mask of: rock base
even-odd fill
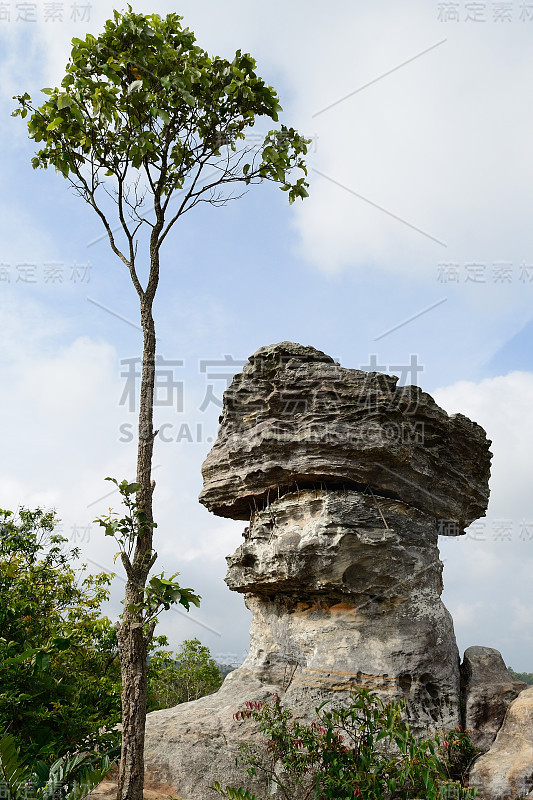
[[[297,719],[312,720],[323,701],[346,704],[355,685],[367,688],[386,700],[405,698],[410,724],[415,734],[425,736],[437,730],[453,728],[460,723],[459,660],[452,621],[441,600],[442,582],[435,520],[419,510],[398,501],[355,492],[307,491],[286,495],[256,514],[245,534],[245,542],[228,560],[227,584],[243,594],[253,616],[250,632],[250,652],[242,667],[229,674],[218,693],[148,716],[146,740],[147,788],[202,800],[216,797],[209,787],[216,779],[223,785],[251,785],[237,762],[241,744],[258,734],[251,721],[235,721],[233,716],[249,700],[267,700],[275,691]]]
[[[491,748],[475,762],[470,774],[470,784],[479,790],[480,800],[515,800],[533,796],[533,686],[521,692],[508,708],[504,721]]]

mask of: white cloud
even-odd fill
[[[452,615],[456,627],[467,628],[471,629],[478,621],[479,616],[484,612],[484,605],[479,601],[472,604],[468,604],[461,602],[455,603],[450,605],[449,610]]]
[[[488,438],[492,440],[491,496],[488,510],[492,518],[510,517],[516,521],[528,518],[533,520],[533,509],[530,502],[531,468],[531,453],[533,449],[533,374],[526,372],[512,372],[507,375],[483,380],[479,383],[463,382],[433,392],[436,401],[449,413],[461,412],[486,429]]]
[[[532,598],[531,591],[531,571],[533,567],[533,506],[531,502],[531,454],[533,450],[533,373],[513,372],[506,375],[477,382],[462,382],[434,391],[435,400],[449,413],[463,413],[484,428],[492,442],[491,494],[487,516],[473,525],[462,540],[447,540],[441,537],[440,546],[446,561],[444,576],[445,589],[444,598],[453,615],[458,639],[462,648],[475,644],[496,647],[514,668],[529,671],[533,658],[532,640],[530,635]]]
[[[108,508],[121,512],[118,493],[103,479],[107,476],[134,478],[136,452],[135,443],[119,442],[119,426],[128,419],[136,429],[136,416],[118,403],[124,389],[115,348],[106,341],[96,341],[88,336],[75,336],[68,323],[46,313],[46,305],[27,299],[19,302],[16,309],[8,302],[0,303],[0,323],[9,339],[0,359],[2,365],[0,435],[4,457],[0,471],[0,507],[15,510],[18,506],[56,508],[62,523],[59,531],[75,546],[79,546],[91,572],[122,570],[113,560],[118,546],[94,523],[95,517],[107,513]],[[213,519],[197,502],[201,485],[200,467],[208,444],[164,442],[156,440],[154,461],[156,486],[154,501],[158,524],[155,545],[160,555],[154,571],[179,572],[184,585],[191,586],[202,595],[202,608],[187,615],[175,613],[165,615],[160,627],[171,638],[173,648],[183,639],[198,636],[213,648],[225,647],[241,654],[248,640],[248,615],[240,596],[231,596],[223,581],[226,568],[225,557],[239,546],[244,523]],[[113,585],[111,601],[105,612],[112,616],[119,613],[124,581],[117,577]],[[171,408],[156,409],[162,420],[170,419]],[[185,407],[193,406],[185,384]]]
[[[533,114],[523,99],[533,62],[526,26],[486,24],[482,31],[466,24],[451,26],[437,22],[437,5],[414,0],[363,6],[339,0],[332,15],[318,2],[270,3],[267,9],[237,0],[223,4],[205,0],[201,3],[183,2],[180,11],[204,48],[228,56],[238,47],[256,53],[263,71],[278,73],[288,93],[286,104],[292,121],[308,135],[317,135],[317,152],[309,157],[313,187],[309,201],[296,206],[296,226],[302,238],[301,251],[310,262],[327,271],[368,266],[424,278],[442,259],[512,259],[521,248],[521,258],[529,258],[529,220],[526,210],[530,202],[533,166],[529,157],[529,137]],[[110,10],[103,2],[92,3],[91,22],[40,24],[21,29],[21,23],[5,26],[6,95],[28,88],[34,93],[43,85],[57,83],[65,68],[71,36],[100,31]],[[359,194],[427,234],[448,244],[448,249],[331,182],[328,178]],[[157,2],[152,9],[162,13],[175,10],[173,3]],[[28,59],[20,60],[22,41]],[[328,179],[312,172],[314,166]],[[333,102],[335,106],[315,116]]]
[[[531,641],[533,641],[533,609],[530,605],[528,606],[521,602],[519,598],[513,597],[511,600],[511,604],[514,616],[513,615],[512,626],[520,631]]]

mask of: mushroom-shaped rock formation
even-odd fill
[[[242,666],[229,675],[218,694],[147,717],[147,775],[153,787],[158,779],[185,797],[210,798],[208,787],[214,780],[235,782],[235,756],[242,724],[228,718],[246,700],[263,699],[265,691],[278,691],[285,706],[309,719],[323,700],[346,701],[354,685],[370,688],[384,698],[405,699],[413,731],[423,734],[460,723],[460,684],[459,657],[451,618],[441,601],[442,569],[437,546],[438,533],[457,535],[486,510],[491,453],[483,428],[461,415],[450,416],[417,387],[398,387],[396,377],[343,368],[316,349],[287,342],[259,349],[226,391],[218,438],[203,465],[204,486],[200,499],[216,515],[249,520],[242,544],[228,560],[227,585],[242,594],[252,614],[249,655]],[[224,739],[212,735],[216,719]],[[169,736],[176,743],[169,754]]]

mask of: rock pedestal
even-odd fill
[[[229,558],[226,582],[232,590],[243,593],[253,616],[250,633],[250,653],[242,666],[229,676],[218,694],[147,717],[146,760],[148,785],[171,788],[182,796],[202,800],[214,796],[207,787],[214,781],[242,784],[242,773],[236,775],[235,758],[243,723],[230,720],[245,700],[262,699],[274,690],[297,717],[310,717],[323,700],[347,701],[352,686],[364,686],[389,699],[405,698],[412,728],[420,734],[457,726],[460,721],[460,685],[459,658],[450,616],[441,601],[442,569],[437,546],[438,534],[458,535],[487,508],[490,461],[489,443],[482,428],[461,415],[448,416],[429,395],[414,387],[398,387],[396,377],[343,368],[316,349],[286,342],[258,350],[225,393],[219,436],[203,466],[204,487],[199,499],[217,515],[249,520],[241,547]]]
[[[245,534],[245,542],[228,561],[227,583],[231,589],[244,593],[253,617],[250,633],[250,653],[243,666],[253,672],[260,681],[284,687],[286,703],[312,714],[319,702],[335,694],[346,694],[354,685],[363,686],[391,699],[406,698],[413,728],[420,731],[453,727],[459,723],[459,661],[452,621],[440,599],[442,584],[435,520],[419,510],[393,500],[353,491],[330,491],[316,489],[287,494],[256,514]]]

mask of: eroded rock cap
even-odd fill
[[[449,416],[429,395],[416,386],[397,387],[398,377],[342,367],[329,356],[316,349],[287,341],[258,349],[225,392],[218,436],[202,467],[204,487],[199,500],[216,515],[247,520],[254,511],[282,494],[300,488],[352,488],[403,501],[439,519],[442,534],[456,535],[485,512],[489,496],[490,444],[482,427],[460,414]]]

